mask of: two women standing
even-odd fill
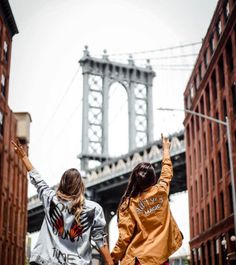
[[[118,218],[119,238],[111,254],[109,253],[104,232],[105,222],[103,210],[98,203],[85,199],[84,194],[84,186],[79,172],[75,169],[69,169],[62,176],[57,192],[51,189],[41,177],[37,170],[33,168],[21,145],[13,143],[17,153],[22,160],[29,174],[31,182],[37,189],[39,197],[43,204],[45,216],[36,245],[32,253],[31,264],[51,265],[58,264],[69,265],[73,264],[86,265],[91,264],[91,239],[95,242],[105,261],[109,265],[115,264],[128,265],[140,264],[143,265],[159,265],[164,264],[168,257],[180,247],[182,243],[182,235],[170,212],[168,198],[170,183],[173,174],[173,170],[169,152],[170,144],[168,138],[163,138],[163,157],[161,175],[158,181],[151,163],[141,163],[135,167],[131,174],[127,188],[118,208]]]

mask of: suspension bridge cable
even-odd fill
[[[188,53],[190,54],[186,54],[172,55],[168,56],[156,57],[149,57],[148,59],[151,60],[155,60],[170,59],[183,58],[190,57],[194,57],[198,55],[198,53]],[[135,57],[134,62],[137,61],[146,61],[147,59],[148,58],[136,58]],[[116,60],[127,61],[127,59],[121,58]]]
[[[194,69],[190,68],[160,68],[156,67],[158,68],[153,67],[155,70],[160,71],[191,71]]]
[[[66,120],[66,121],[61,129],[54,138],[55,140],[48,148],[46,153],[48,153],[53,150],[53,149],[55,145],[58,141],[59,138],[64,131],[67,127],[67,126],[75,114],[77,110],[78,110],[80,106],[81,108],[81,104],[83,100],[83,96],[79,101],[79,102],[74,109],[70,115]]]
[[[133,55],[138,54],[142,54],[158,52],[163,51],[172,50],[182,48],[193,46],[196,46],[202,44],[202,41],[197,42],[189,43],[186,44],[174,46],[172,46],[164,48],[155,49],[151,50],[147,50],[132,52],[117,53],[113,53],[109,54],[109,56],[113,56],[128,55],[132,54]]]
[[[54,111],[48,120],[45,126],[44,127],[44,128],[40,134],[40,138],[42,138],[47,130],[50,126],[50,125],[55,117],[57,112],[58,112],[59,109],[65,99],[65,98],[73,84],[78,73],[80,68],[78,68],[74,74],[66,89],[64,93],[60,99]]]

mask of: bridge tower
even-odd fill
[[[109,89],[113,83],[119,82],[125,89],[127,93],[128,103],[128,123],[129,145],[129,151],[145,145],[153,141],[153,118],[152,95],[152,85],[155,74],[147,60],[147,67],[137,67],[134,62],[131,55],[127,64],[110,61],[105,49],[102,58],[91,57],[87,46],[85,46],[84,54],[79,62],[82,68],[83,78],[83,107],[82,130],[82,151],[79,157],[81,160],[81,169],[86,171],[88,168],[88,162],[92,160],[103,161],[109,159],[108,146],[108,111]]]

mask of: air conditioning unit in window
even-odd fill
[[[27,112],[15,112],[14,114],[16,118],[17,122],[17,126],[16,135],[21,142],[24,143],[29,143],[30,137],[30,124],[32,120],[30,114]]]

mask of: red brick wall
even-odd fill
[[[11,144],[11,139],[16,139],[16,120],[13,113],[8,105],[9,80],[11,53],[11,36],[3,18],[3,11],[0,9],[0,112],[4,115],[3,130],[3,134],[0,134],[0,264],[3,265],[24,264],[25,256],[25,239],[27,230],[27,175],[26,171],[23,167],[21,162],[15,154]],[[4,91],[1,83],[2,73],[5,77],[5,84]],[[7,58],[4,52],[4,42],[6,42],[8,47]],[[25,145],[26,150],[27,152],[27,146]]]
[[[235,252],[234,242],[230,241],[230,236],[234,234],[234,222],[233,218],[230,171],[227,152],[227,142],[226,127],[210,121],[205,120],[196,116],[188,114],[185,119],[186,153],[187,182],[189,194],[190,224],[190,242],[192,263],[195,264],[209,265],[216,264],[224,265],[226,256],[229,252]],[[233,89],[236,94],[236,1],[232,0],[225,1],[220,0],[217,6],[203,43],[200,53],[184,94],[185,100],[185,108],[222,120],[227,116],[231,123],[231,134],[233,150],[234,172],[236,171],[236,103]],[[211,40],[214,39],[214,52],[210,52]],[[221,243],[224,238],[227,242],[227,250]],[[225,16],[227,8],[229,8],[229,15]],[[220,21],[221,31],[217,30]],[[207,57],[207,65],[204,64]]]

